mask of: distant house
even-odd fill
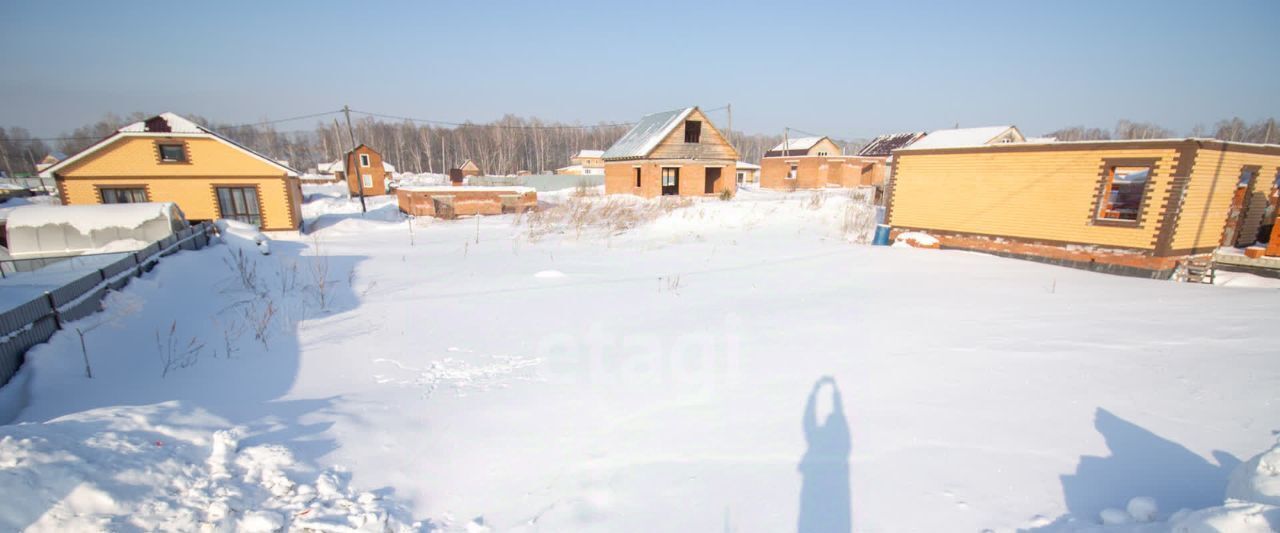
[[[47,155],[39,162],[35,164],[35,169],[37,173],[43,172],[54,165],[67,157],[66,155],[60,152],[55,152]]]
[[[857,155],[872,165],[869,182],[877,188],[877,194],[882,193],[885,179],[891,174],[893,163],[893,151],[910,146],[925,136],[927,132],[907,132],[879,135],[860,149]]]
[[[629,194],[647,197],[671,195],[692,196],[716,195],[727,191],[731,194],[736,191],[735,171],[738,153],[697,107],[679,109],[651,114],[641,118],[627,133],[602,154],[605,165],[605,188],[607,194]]]
[[[555,174],[580,175],[604,175],[604,162],[602,158],[604,151],[600,150],[581,150],[570,158],[571,165],[559,168],[555,170]]]
[[[834,187],[852,187],[872,184],[875,160],[864,160],[856,156],[844,156],[842,148],[826,136],[789,139],[767,151],[761,160],[760,183],[761,188],[786,190]]]
[[[458,167],[464,177],[477,176],[482,176],[483,173],[476,163],[472,160],[468,158],[463,164]]]
[[[930,132],[920,139],[911,144],[911,148],[947,148],[1025,142],[1026,140],[1022,133],[1013,125],[984,127],[949,129]]]
[[[64,205],[76,205],[151,202],[174,202],[189,220],[198,221],[226,218],[257,225],[264,230],[297,230],[302,223],[299,172],[173,113],[164,113],[121,128],[110,136],[44,170],[40,176],[54,178]]]
[[[970,145],[941,147],[924,145],[934,134],[909,147],[894,151],[895,168],[886,199],[886,221],[897,231],[925,231],[939,238],[943,247],[974,250],[1087,269],[1165,279],[1188,257],[1210,253],[1220,246],[1247,246],[1262,237],[1267,202],[1250,200],[1270,189],[1280,170],[1280,145],[1243,144],[1206,139],[1171,139],[1034,143],[1000,141],[1017,136],[993,131],[967,137]]]
[[[927,132],[908,132],[904,133],[899,133],[887,134],[878,136],[860,149],[857,155],[861,157],[873,157],[888,158],[892,156],[893,150],[904,148],[924,137]]]
[[[363,195],[368,196],[375,196],[389,194],[389,182],[395,171],[395,167],[384,160],[379,152],[364,144],[360,144],[341,158],[332,162],[319,165],[316,170],[321,174],[332,174],[335,181],[347,182],[350,195],[355,196],[361,194],[361,183],[363,183]],[[357,182],[356,173],[357,168],[361,177]]]
[[[742,161],[735,162],[736,170],[737,184],[750,183],[758,183],[760,174],[761,167],[758,165]]]

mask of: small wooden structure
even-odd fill
[[[537,207],[537,191],[530,187],[435,186],[430,187],[409,186],[396,189],[398,205],[402,212],[416,216],[430,216],[449,219],[459,216],[472,215],[493,215],[526,211]]]
[[[361,144],[345,154],[342,167],[333,169],[336,177],[347,183],[350,194],[354,196],[362,193],[366,196],[377,196],[389,194],[389,183],[394,167],[384,161],[381,154],[367,145]]]
[[[476,163],[472,160],[468,158],[459,168],[462,172],[463,176],[482,176],[483,173]]]

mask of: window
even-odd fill
[[[360,167],[370,167],[370,158],[368,154],[360,154]]]
[[[818,153],[817,151],[817,156],[827,156],[828,154],[827,152],[823,151],[819,151]]]
[[[679,168],[662,168],[662,187],[673,187],[678,185]]]
[[[103,204],[142,203],[148,201],[146,190],[144,187],[101,187],[100,191]]]
[[[1097,214],[1097,219],[1103,220],[1137,222],[1152,169],[1152,166],[1122,166],[1114,165],[1107,167],[1104,184]]]
[[[1250,186],[1258,174],[1259,170],[1255,168],[1247,168],[1242,173],[1237,184],[1237,188],[1246,188]]]
[[[161,143],[158,145],[161,162],[172,163],[179,163],[187,161],[184,144],[176,143]]]
[[[257,191],[256,187],[215,187],[219,210],[221,218],[238,221],[261,226],[261,219]]]
[[[372,174],[363,174],[362,177],[363,187],[370,190],[373,186],[373,178]]]
[[[685,121],[685,143],[700,143],[700,138],[701,122],[694,120]]]
[[[635,185],[636,189],[641,187],[641,178],[642,170],[639,166],[634,168]]]
[[[791,164],[788,175],[787,174],[786,179],[790,179],[792,180],[796,179],[798,171],[798,164]]]

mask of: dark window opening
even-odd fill
[[[679,195],[679,167],[672,168],[662,168],[661,174],[662,195]]]
[[[187,160],[185,150],[185,146],[182,144],[159,144],[159,150],[162,162],[186,162]]]
[[[1128,166],[1112,166],[1108,171],[1108,175],[1096,218],[1108,220],[1137,222],[1152,168],[1148,167]]]
[[[102,204],[144,203],[148,201],[145,188],[140,187],[136,188],[111,187],[100,189]]]
[[[218,203],[221,218],[234,220],[260,226],[261,222],[257,191],[256,187],[216,187]]]
[[[635,184],[636,189],[641,187],[641,179],[642,169],[639,167],[634,168]]]
[[[685,143],[699,143],[700,141],[701,121],[690,120],[685,122]]]

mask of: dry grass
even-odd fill
[[[580,196],[575,195],[560,204],[528,213],[524,218],[528,240],[535,241],[547,235],[571,233],[577,238],[596,230],[607,235],[615,235],[656,219],[679,208],[688,207],[694,203],[690,198],[666,197],[650,200],[638,200],[634,198],[617,196],[600,197]]]

